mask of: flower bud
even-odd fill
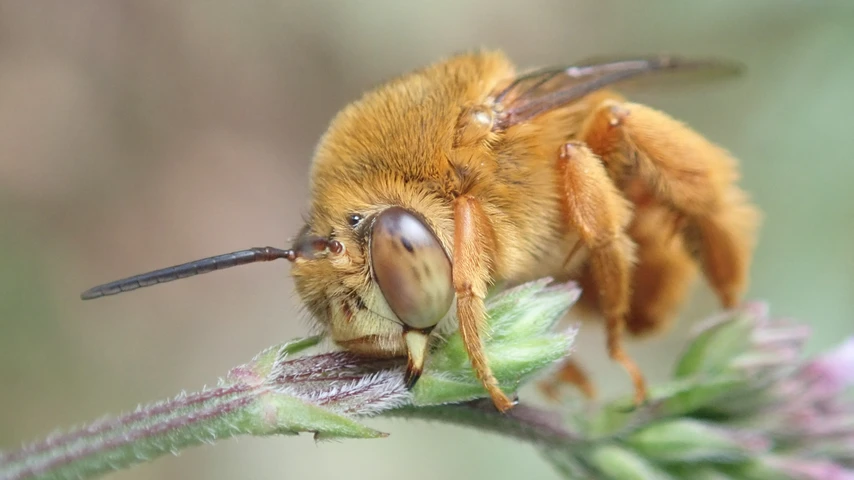
[[[771,442],[760,435],[738,432],[697,420],[684,418],[658,422],[644,428],[627,437],[626,442],[642,455],[658,463],[674,463],[713,462],[726,463],[744,459],[761,452],[770,450]]]
[[[777,472],[777,477],[782,476],[782,478],[796,480],[854,480],[854,470],[844,468],[837,464],[828,461],[818,460],[810,460],[786,457],[770,457],[764,461],[766,466]]]
[[[594,449],[586,460],[603,476],[597,478],[612,480],[669,480],[674,478],[642,457],[628,450],[612,444],[605,444]]]
[[[751,343],[751,334],[755,326],[755,319],[746,311],[733,313],[729,316],[700,331],[691,342],[683,353],[676,367],[675,375],[678,379],[701,374],[714,374],[723,372],[735,357],[749,350]]]
[[[545,279],[524,284],[504,291],[489,298],[486,303],[488,311],[488,331],[483,337],[484,349],[494,375],[507,392],[516,391],[524,379],[568,357],[578,328],[555,332],[553,327],[566,313],[579,297],[580,291],[574,282],[549,286],[551,279]],[[413,403],[417,405],[429,405],[480,398],[486,394],[484,388],[472,369],[468,355],[459,332],[454,332],[432,353],[422,376],[413,391]]]
[[[795,377],[809,388],[808,395],[815,399],[832,397],[838,394],[848,387],[854,385],[854,337],[850,337],[836,348],[806,364]]]
[[[743,480],[739,477],[735,477],[727,473],[721,471],[710,466],[702,465],[692,465],[694,464],[681,467],[674,467],[671,472],[677,478],[695,480]]]
[[[490,336],[493,342],[514,341],[534,335],[541,335],[555,326],[564,316],[581,295],[581,289],[573,282],[548,286],[551,280],[547,278],[512,288],[488,300],[488,305],[490,316]]]
[[[665,392],[659,392],[655,400],[656,409],[661,415],[670,416],[688,415],[703,408],[719,408],[722,404],[721,399],[731,397],[748,389],[750,384],[746,379],[732,375],[721,375],[702,381],[697,381],[678,384]]]

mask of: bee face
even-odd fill
[[[315,316],[327,329],[332,340],[350,351],[373,356],[408,356],[407,382],[412,386],[420,374],[429,345],[428,338],[433,329],[450,311],[454,298],[451,260],[435,233],[416,212],[399,206],[391,206],[375,212],[366,217],[361,214],[350,214],[346,218],[350,232],[339,234],[342,240],[325,239],[327,247],[313,255],[305,255],[298,258],[292,271],[297,290]],[[306,250],[305,243],[318,242],[306,227],[294,246],[295,251]]]
[[[414,382],[422,366],[430,333],[449,313],[455,298],[452,264],[454,217],[451,199],[462,189],[463,181],[452,161],[457,146],[475,141],[470,127],[461,135],[457,128],[461,116],[469,118],[468,108],[483,103],[494,81],[478,82],[478,87],[457,76],[444,76],[437,80],[428,75],[420,82],[396,82],[366,94],[336,115],[319,143],[312,162],[311,181],[311,204],[306,238],[317,237],[330,244],[335,240],[343,246],[339,254],[327,249],[315,257],[297,256],[292,272],[298,294],[331,339],[347,350],[373,356],[408,356],[409,383]],[[481,70],[501,70],[508,67],[496,57],[487,57],[481,65],[467,66],[477,79]],[[293,251],[310,241],[297,239]]]

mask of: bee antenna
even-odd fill
[[[293,262],[297,256],[293,249],[284,250],[272,247],[258,247],[210,257],[154,271],[133,276],[94,287],[81,294],[81,300],[87,300],[112,295],[158,284],[246,264],[281,259],[286,259]]]

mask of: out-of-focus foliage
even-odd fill
[[[198,257],[261,244],[281,244],[298,230],[306,202],[306,178],[312,147],[333,114],[362,91],[388,77],[460,50],[481,46],[503,48],[524,67],[559,63],[593,55],[662,52],[723,56],[744,62],[749,70],[742,80],[714,85],[639,93],[636,99],[666,110],[732,151],[743,162],[744,184],[765,212],[765,223],[754,267],[750,297],[770,301],[776,313],[810,321],[816,330],[809,351],[830,345],[854,329],[854,252],[853,139],[854,77],[854,6],[845,0],[808,2],[785,0],[694,2],[565,1],[373,2],[206,1],[0,0],[0,399],[16,415],[0,417],[0,446],[44,435],[57,425],[68,425],[194,386],[278,340],[305,335],[308,329],[283,265],[248,267],[93,302],[79,302],[78,293],[101,281]],[[312,474],[345,478],[471,478],[556,478],[528,446],[451,427],[383,421],[375,426],[394,435],[387,441],[315,446],[285,439],[247,440],[201,449],[117,475],[113,478],[236,478],[237,465],[253,464],[252,479],[279,478],[284,463],[296,479]],[[578,354],[597,376],[603,395],[630,388],[622,372],[605,358],[601,329],[591,323],[580,332]],[[631,346],[653,381],[665,377],[689,325],[678,323],[668,336]],[[717,307],[704,285],[700,284],[682,319],[703,318]],[[353,471],[355,461],[372,469]]]

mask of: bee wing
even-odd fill
[[[632,85],[637,86],[648,80],[659,82],[669,76],[683,82],[687,79],[700,79],[705,81],[713,77],[734,76],[742,71],[741,64],[715,59],[692,59],[670,56],[652,56],[623,59],[618,58],[590,60],[566,67],[555,67],[538,70],[520,76],[508,86],[494,95],[499,114],[496,126],[503,129],[528,120],[547,111],[563,106],[588,94],[613,84]]]

